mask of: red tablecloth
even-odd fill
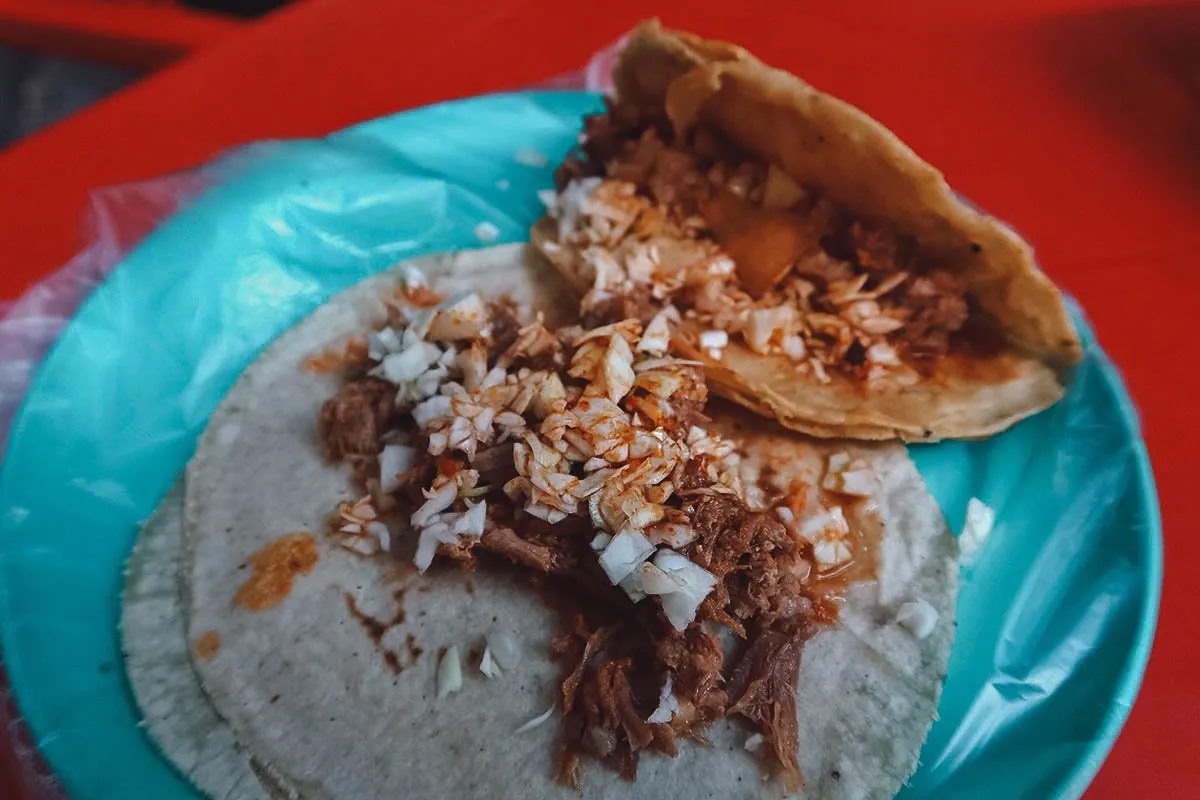
[[[1034,242],[1046,271],[1084,303],[1104,345],[1122,368],[1140,408],[1162,495],[1169,564],[1159,634],[1142,694],[1123,735],[1090,792],[1091,797],[1194,797],[1200,793],[1200,685],[1189,653],[1200,596],[1172,567],[1200,557],[1200,541],[1186,509],[1200,436],[1189,412],[1198,382],[1186,367],[1195,361],[1189,326],[1200,310],[1200,276],[1191,262],[1200,234],[1200,6],[1115,3],[1108,0],[1014,0],[985,4],[946,0],[864,0],[831,4],[777,2],[713,7],[694,2],[660,2],[656,11],[667,23],[742,42],[764,57],[867,109],[945,171],[953,185],[974,201],[1011,222]],[[398,109],[456,96],[522,86],[573,68],[648,12],[632,0],[585,4],[532,0],[495,4],[449,0],[425,5],[376,0],[311,0],[219,44],[0,156],[0,297],[11,296],[72,254],[88,188],[186,168],[233,144],[262,138],[318,134]]]

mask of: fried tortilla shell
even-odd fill
[[[836,377],[828,383],[798,369],[784,357],[754,352],[739,341],[731,341],[717,361],[696,345],[694,329],[681,348],[688,357],[705,360],[713,390],[787,426],[812,435],[878,439],[930,440],[988,436],[1055,403],[1063,394],[1070,367],[1081,357],[1081,345],[1059,290],[1038,268],[1029,244],[1002,222],[973,208],[954,193],[942,175],[883,126],[858,109],[816,89],[791,74],[766,65],[738,46],[663,29],[656,21],[639,26],[617,63],[614,82],[621,101],[668,116],[678,137],[699,124],[716,130],[752,155],[783,170],[802,186],[813,188],[845,213],[916,239],[922,255],[961,277],[980,309],[997,322],[1006,344],[998,354],[942,358],[914,387],[867,387],[862,381]],[[593,280],[588,267],[564,248],[544,247],[556,239],[554,226],[544,219],[534,230],[533,239],[577,288],[584,292]]]

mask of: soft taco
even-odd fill
[[[514,246],[426,259],[393,272],[346,291],[281,338],[246,371],[213,417],[188,471],[180,580],[194,675],[271,792],[311,798],[422,797],[571,797],[573,787],[604,797],[753,797],[797,791],[808,797],[890,797],[910,774],[933,718],[954,630],[955,546],[941,515],[902,446],[814,442],[782,431],[734,406],[708,402],[700,368],[666,353],[669,336],[629,320],[590,331],[554,318],[562,287],[530,250]],[[513,297],[487,300],[482,285],[504,285]]]
[[[963,202],[939,173],[876,121],[852,106],[760,61],[738,46],[663,29],[653,21],[636,29],[614,70],[616,94],[604,112],[586,119],[581,147],[559,168],[557,193],[548,193],[549,215],[534,228],[533,239],[582,295],[582,312],[595,324],[633,316],[647,323],[663,311],[681,319],[674,353],[702,361],[714,391],[790,428],[821,437],[921,440],[985,437],[1051,405],[1062,396],[1070,367],[1082,352],[1060,292],[1037,267],[1030,246],[1006,225]]]

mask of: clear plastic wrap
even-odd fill
[[[548,186],[553,165],[574,144],[581,112],[599,106],[597,97],[577,92],[532,92],[449,103],[378,120],[322,140],[254,146],[192,173],[96,192],[91,208],[92,244],[66,267],[0,313],[0,436],[8,448],[0,479],[0,641],[12,692],[2,721],[15,738],[25,788],[35,800],[77,798],[189,797],[190,790],[137,728],[137,712],[124,682],[114,620],[120,566],[138,527],[174,481],[208,415],[240,371],[267,342],[337,290],[409,255],[480,244],[478,222],[495,224],[499,242],[520,241],[539,212],[536,190]],[[1064,403],[990,441],[913,447],[914,456],[953,528],[961,526],[969,498],[979,497],[998,512],[995,528],[965,578],[959,602],[959,630],[937,722],[903,798],[1077,796],[1091,779],[1128,713],[1145,664],[1156,613],[1161,567],[1157,502],[1134,411],[1115,371],[1086,329],[1087,353]],[[612,50],[597,55],[585,73],[553,80],[551,88],[605,88]]]

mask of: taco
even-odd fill
[[[700,791],[719,798],[800,792],[809,797],[890,797],[910,774],[933,718],[954,631],[956,548],[938,509],[902,446],[816,442],[782,431],[734,406],[707,402],[699,367],[666,354],[667,336],[631,320],[589,331],[554,317],[562,290],[550,269],[519,246],[419,260],[428,283],[408,266],[350,289],[283,336],[246,371],[214,415],[188,470],[180,579],[193,674],[271,792],[308,797],[571,797],[571,786],[600,796],[665,797]],[[476,288],[488,284],[509,287],[510,300],[487,300]]]
[[[582,145],[557,171],[557,192],[548,194],[549,215],[535,226],[532,238],[582,296],[582,313],[596,325],[631,316],[648,323],[662,311],[682,320],[674,353],[702,361],[715,392],[792,428],[820,437],[921,440],[984,437],[1058,401],[1081,346],[1058,290],[1037,267],[1030,246],[1003,223],[969,206],[951,190],[942,176],[884,127],[854,107],[760,61],[738,46],[669,30],[651,22],[638,27],[621,55],[615,71],[616,96],[604,112],[586,119]]]

